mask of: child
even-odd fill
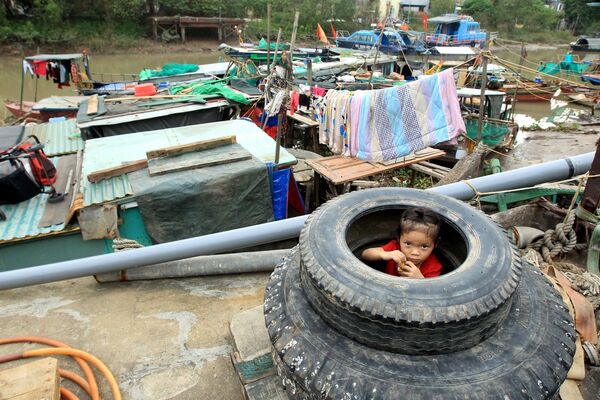
[[[433,211],[423,208],[412,208],[403,212],[397,231],[397,238],[381,247],[370,248],[363,251],[361,256],[364,261],[388,261],[385,272],[391,275],[418,279],[434,277],[441,275],[442,266],[436,257],[432,253],[437,244],[440,227],[440,219]]]

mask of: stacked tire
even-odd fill
[[[273,359],[291,399],[550,399],[555,398],[571,364],[575,348],[575,334],[573,322],[558,293],[539,271],[521,261],[518,252],[503,230],[481,212],[461,202],[441,195],[410,189],[385,188],[359,191],[339,197],[327,203],[310,216],[300,236],[300,243],[274,271],[267,286],[265,301],[265,320],[273,347]],[[462,248],[461,255],[454,257],[455,269],[439,277],[422,280],[411,280],[386,275],[362,263],[355,254],[362,242],[356,239],[356,225],[387,212],[398,212],[416,206],[430,208],[438,213],[451,237],[444,237],[448,254],[455,248]],[[376,232],[360,232],[362,237],[377,237]]]

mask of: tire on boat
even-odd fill
[[[264,304],[265,320],[273,349],[274,361],[285,388],[291,399],[399,399],[422,400],[437,399],[454,400],[477,399],[554,399],[572,363],[575,350],[575,334],[573,322],[558,293],[538,270],[529,265],[524,265],[522,280],[515,293],[507,318],[493,336],[473,347],[459,352],[436,355],[409,355],[373,349],[357,342],[332,329],[314,310],[308,301],[299,279],[301,258],[295,248],[283,263],[276,267],[267,285]]]
[[[517,250],[504,231],[482,212],[462,202],[445,196],[413,189],[385,188],[357,191],[331,200],[309,217],[300,235],[300,248],[302,268],[301,279],[309,301],[325,321],[345,335],[374,348],[410,354],[427,354],[452,352],[471,347],[492,335],[498,328],[510,309],[510,300],[518,284],[521,270],[521,260]],[[405,279],[388,275],[365,264],[356,257],[366,247],[383,244],[389,240],[403,210],[415,206],[429,208],[438,213],[442,220],[441,240],[436,253],[444,266],[453,270],[438,277],[421,280]]]

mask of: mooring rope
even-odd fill
[[[128,250],[140,248],[145,247],[135,240],[122,238],[114,238],[113,241],[112,246],[113,252],[116,252]]]

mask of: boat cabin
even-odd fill
[[[413,54],[425,51],[425,47],[413,38],[406,32],[400,32],[389,30],[385,30],[381,40],[380,51],[386,54],[397,54],[403,52]],[[382,30],[360,30],[347,37],[338,37],[335,43],[340,47],[361,50],[369,50],[376,47]]]
[[[476,46],[484,43],[486,38],[486,33],[480,30],[479,23],[474,21],[472,17],[453,14],[447,14],[445,15],[429,19],[429,23],[437,24],[433,34],[427,36],[426,41],[428,46],[459,46],[463,45]]]

